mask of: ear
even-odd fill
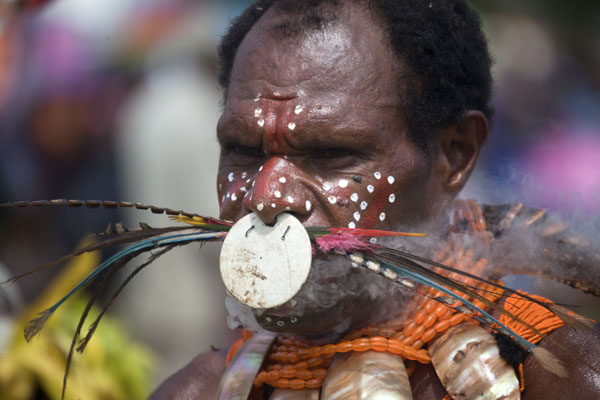
[[[459,121],[441,132],[440,141],[440,157],[443,165],[442,184],[446,192],[452,194],[457,194],[464,186],[473,170],[480,153],[480,151],[487,138],[489,130],[488,120],[481,111],[468,110]]]

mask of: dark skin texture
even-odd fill
[[[218,180],[221,217],[235,221],[252,211],[270,225],[281,212],[292,212],[306,226],[350,226],[396,230],[426,229],[428,222],[440,215],[463,187],[472,171],[488,132],[488,122],[480,111],[469,111],[457,122],[439,132],[429,159],[409,138],[395,83],[409,72],[385,44],[385,39],[368,11],[355,4],[344,4],[338,12],[339,20],[320,31],[309,32],[292,38],[275,39],[271,29],[282,17],[271,8],[244,39],[236,57],[224,112],[216,129],[222,149]],[[565,399],[574,387],[588,388],[594,393],[600,393],[600,383],[590,378],[590,369],[581,363],[580,356],[600,369],[598,346],[590,346],[590,340],[598,337],[598,332],[584,335],[571,332],[569,327],[554,332],[541,344],[555,351],[551,341],[568,344],[570,351],[556,351],[573,375],[561,385],[545,385],[559,380],[542,370],[536,362],[528,359],[525,368],[528,386],[523,399]],[[213,351],[199,356],[163,384],[151,398],[203,399],[213,398],[224,367],[222,356]],[[422,366],[411,379],[415,399],[440,399],[446,394],[430,366]],[[325,333],[337,321],[331,313],[326,319],[315,315],[312,323]],[[350,299],[349,303],[360,305],[361,299]],[[369,321],[352,321],[359,325]]]

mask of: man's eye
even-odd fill
[[[236,145],[238,146],[231,146],[230,148],[232,153],[239,156],[257,158],[263,157],[265,153],[262,149],[251,147],[246,146],[242,146]]]
[[[313,152],[313,156],[318,159],[339,159],[349,157],[355,154],[351,151],[346,149],[340,148],[327,148],[325,149],[318,149]]]

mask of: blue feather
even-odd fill
[[[222,234],[222,232],[208,232],[204,231],[200,232],[195,232],[183,233],[151,238],[143,241],[118,252],[102,263],[89,274],[78,284],[56,303],[41,313],[36,319],[32,320],[25,330],[25,335],[27,342],[39,332],[45,323],[49,318],[62,304],[83,287],[112,265],[125,257],[136,253],[171,244],[187,243],[199,240],[211,240]]]
[[[384,267],[392,270],[397,273],[408,277],[417,282],[435,289],[445,294],[458,301],[470,310],[479,312],[488,320],[495,323],[499,326],[499,330],[508,335],[513,337],[516,341],[530,351],[533,351],[537,346],[531,343],[501,323],[500,321],[471,302],[458,295],[451,290],[425,277],[402,266],[395,266],[379,260]]]

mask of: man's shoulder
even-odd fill
[[[151,400],[176,399],[180,400],[207,399],[215,398],[220,380],[225,368],[226,351],[209,351],[196,356],[193,360],[162,383],[150,397]]]

